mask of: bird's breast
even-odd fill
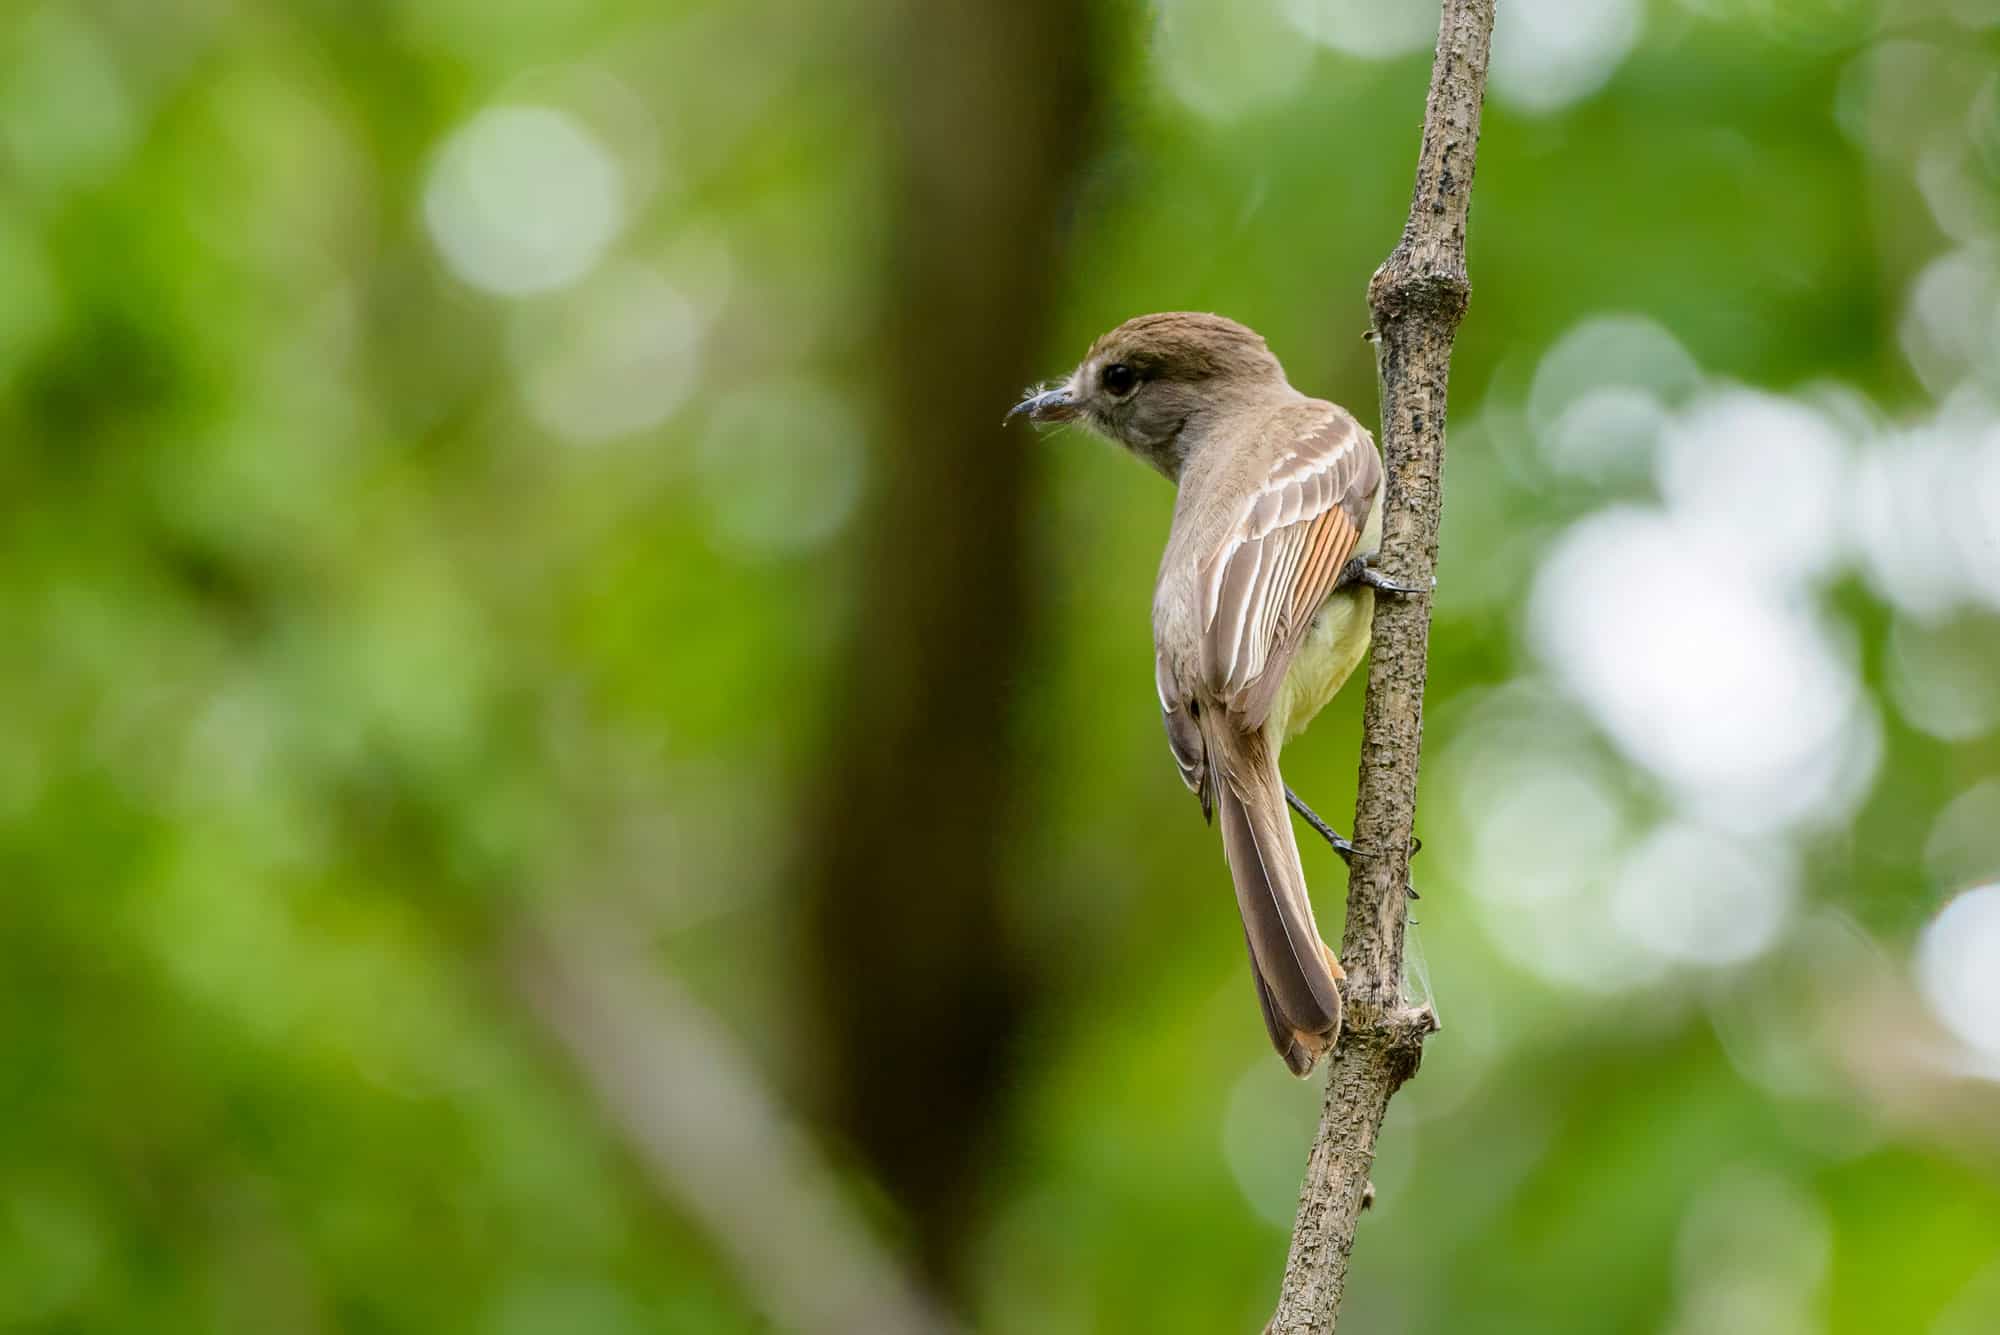
[[[1328,597],[1292,658],[1267,723],[1274,740],[1280,744],[1302,731],[1351,677],[1369,647],[1374,606],[1374,591],[1364,585],[1335,592]]]

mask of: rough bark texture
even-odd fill
[[[1377,598],[1366,703],[1354,841],[1374,855],[1353,861],[1341,958],[1348,975],[1346,1025],[1332,1060],[1321,1120],[1310,1155],[1278,1307],[1266,1330],[1283,1335],[1334,1330],[1375,1146],[1390,1097],[1418,1068],[1423,1038],[1437,1026],[1430,1011],[1405,1006],[1401,991],[1409,856],[1413,832],[1431,607],[1429,597]],[[1411,209],[1401,240],[1369,284],[1383,403],[1381,426],[1386,472],[1382,569],[1400,583],[1430,586],[1436,566],[1448,372],[1454,334],[1468,302],[1465,238],[1495,0],[1444,0]]]

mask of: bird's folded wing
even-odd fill
[[[1328,404],[1329,415],[1307,426],[1279,457],[1262,485],[1248,497],[1228,535],[1199,571],[1202,622],[1201,669],[1207,690],[1248,728],[1262,727],[1298,644],[1357,545],[1382,480],[1381,464],[1368,433],[1346,412]]]
[[[1209,786],[1206,744],[1195,716],[1177,689],[1168,659],[1156,646],[1156,685],[1169,745],[1185,785],[1200,798],[1204,821],[1212,819],[1213,791]]]

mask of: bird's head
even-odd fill
[[[1079,366],[1065,380],[1030,391],[1010,412],[1040,422],[1077,421],[1132,450],[1173,479],[1186,458],[1185,430],[1207,412],[1286,386],[1283,370],[1260,336],[1240,323],[1212,314],[1175,312],[1140,316],[1123,323],[1097,339]]]

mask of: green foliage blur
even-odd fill
[[[807,1131],[879,1247],[903,1254],[912,1227],[838,1135],[812,1125],[817,1073],[795,977],[804,834],[879,487],[880,381],[853,334],[905,298],[878,279],[892,180],[877,68],[900,7],[643,0],[21,0],[0,25],[0,1330],[718,1332],[774,1329],[758,1283],[637,1148],[521,986],[523,926],[580,901],[605,906]],[[2000,724],[2000,11],[1982,0],[1503,0],[1469,236],[1474,304],[1457,346],[1417,864],[1421,991],[1444,1023],[1390,1112],[1342,1330],[1974,1335],[2000,1330]],[[972,1330],[1250,1332],[1270,1313],[1318,1098],[1265,1050],[1220,851],[1169,763],[1150,686],[1149,590],[1171,497],[1158,478],[1078,433],[1016,433],[1034,476],[1029,665],[1008,708],[1021,752],[1003,909],[1039,969],[966,1248],[942,1299]],[[1302,387],[1376,417],[1364,290],[1406,211],[1435,11],[1359,0],[1170,0],[1103,6],[1102,120],[1063,231],[1063,272],[1038,375],[1064,372],[1099,331],[1148,309],[1216,309],[1257,327]],[[1340,826],[1353,799],[1359,685],[1285,759],[1292,784]],[[1302,851],[1330,937],[1341,911],[1340,864],[1311,842]]]

